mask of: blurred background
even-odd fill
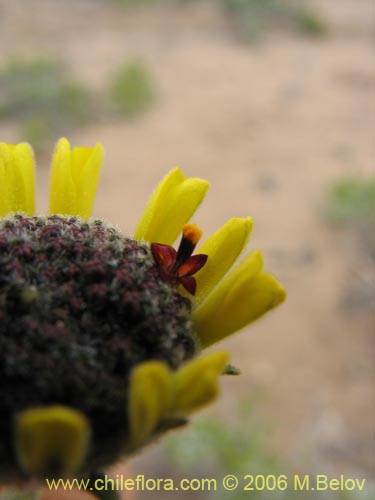
[[[178,164],[187,175],[208,178],[212,186],[206,201],[193,219],[208,235],[233,216],[252,216],[256,222],[248,250],[262,248],[267,269],[276,275],[288,289],[288,300],[281,308],[222,345],[232,352],[232,363],[243,371],[241,376],[224,378],[221,401],[194,419],[191,428],[172,435],[125,464],[119,464],[110,472],[134,477],[140,473],[148,477],[222,477],[227,474],[341,474],[374,480],[374,317],[375,182],[373,173],[375,72],[372,35],[373,1],[369,0],[30,0],[0,0],[0,138],[7,142],[30,140],[36,149],[38,168],[38,210],[46,210],[48,197],[48,169],[53,146],[60,134],[68,137],[76,145],[92,145],[99,141],[105,146],[106,157],[94,214],[118,225],[123,231],[131,234],[154,187],[167,171]],[[271,493],[219,492],[178,493],[178,500],[209,498],[249,499],[276,498]],[[353,499],[370,497],[370,483],[366,493],[319,493],[320,499]],[[141,492],[125,498],[164,499],[166,493]],[[288,491],[277,498],[308,498],[306,492],[299,496]]]

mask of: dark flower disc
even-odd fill
[[[111,462],[118,456],[126,439],[127,404],[129,375],[132,368],[143,361],[157,359],[164,361],[173,369],[195,354],[197,345],[190,318],[190,301],[180,295],[172,285],[162,281],[148,245],[123,236],[114,228],[98,220],[86,222],[74,217],[30,217],[18,215],[0,220],[0,464],[11,473],[16,466],[12,441],[12,428],[14,417],[20,410],[35,406],[61,404],[80,410],[90,419],[93,434],[90,466],[96,468]]]

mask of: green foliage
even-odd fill
[[[50,119],[46,116],[37,114],[33,117],[27,118],[21,123],[20,128],[20,133],[22,140],[27,142],[33,145],[33,148],[37,150],[37,151],[47,149],[50,141],[57,138],[57,131],[53,134],[54,126]]]
[[[64,116],[71,116],[75,119],[84,118],[87,111],[88,93],[82,86],[70,80],[66,75],[66,68],[60,62],[36,59],[32,60],[13,60],[0,71],[0,87],[1,91],[0,112],[1,116],[28,115],[36,111],[48,114],[53,112],[63,113]]]
[[[65,132],[67,127],[85,122],[93,113],[92,99],[89,92],[85,87],[71,79],[65,67],[61,62],[51,60],[34,58],[25,60],[20,59],[12,60],[0,70],[0,119],[15,119],[21,126],[22,140],[32,140],[37,147]]]
[[[166,4],[186,4],[200,1],[202,0],[111,0],[115,3],[126,8],[151,7],[155,5]]]
[[[296,31],[308,36],[319,36],[324,35],[327,31],[327,27],[325,22],[316,11],[310,8],[300,0],[205,0],[217,3],[224,12],[232,20],[235,27],[241,38],[248,41],[256,40],[267,32],[275,28],[282,28]],[[149,6],[161,4],[184,5],[203,0],[112,0],[116,3],[126,8],[133,8]]]
[[[144,65],[138,61],[131,61],[119,68],[113,79],[110,89],[110,97],[113,105],[116,111],[124,116],[130,117],[134,117],[147,109],[154,102],[155,96],[154,86],[150,76]]]
[[[284,457],[267,449],[267,435],[270,429],[256,416],[255,402],[246,402],[240,407],[237,417],[227,422],[212,418],[202,418],[183,432],[168,437],[164,442],[165,452],[168,456],[168,461],[173,463],[176,468],[176,473],[184,477],[205,478],[215,478],[217,482],[217,489],[203,492],[201,497],[197,492],[195,498],[222,500],[228,499],[235,500],[267,500],[271,499],[284,500],[313,500],[316,496],[314,491],[293,491],[292,486],[295,472]],[[267,476],[286,476],[288,486],[284,491],[280,490],[270,491],[244,490],[244,486],[249,483],[249,479],[244,477],[249,474]],[[354,492],[327,492],[321,491],[318,497],[322,500],[357,500]],[[222,487],[221,480],[228,474],[234,474],[239,479],[239,487],[233,491],[227,491]],[[311,482],[313,483],[314,473],[309,471],[302,472],[300,464],[299,473],[302,477],[310,472]],[[370,495],[362,491],[363,499],[369,499]]]
[[[166,441],[166,451],[179,471],[194,477],[215,478],[219,480],[228,474],[233,474],[240,478],[248,474],[284,474],[281,461],[277,455],[267,450],[265,445],[267,430],[266,426],[259,421],[255,414],[255,410],[252,404],[246,403],[240,407],[237,418],[229,424],[217,419],[205,418],[199,420],[185,431],[175,435],[171,435]],[[230,498],[234,500],[257,499],[264,498],[263,493],[254,491],[241,491],[242,487],[235,491],[229,493],[222,488],[219,482],[217,490],[207,494],[209,498],[221,499]]]
[[[265,450],[265,439],[266,429],[255,416],[255,412],[249,403],[240,408],[238,418],[230,426],[219,420],[209,418],[198,420],[195,425],[178,435],[171,435],[166,442],[166,449],[180,469],[193,471],[198,466],[202,474],[202,465],[206,472],[227,473],[233,471],[240,473],[252,470],[255,473],[270,473],[278,470],[280,465],[276,456]],[[203,466],[201,459],[197,464],[197,457],[204,457]]]
[[[37,490],[21,490],[9,489],[5,489],[0,492],[0,500],[40,500],[42,495],[41,496],[41,491]]]
[[[161,0],[113,0],[114,2],[115,3],[125,7],[135,7],[145,5],[151,5],[159,2]]]
[[[237,26],[240,34],[244,39],[253,40],[259,38],[264,32],[273,28],[286,28],[298,31],[304,34],[314,36],[323,35],[326,31],[326,26],[324,22],[317,13],[302,5],[291,0],[219,0],[226,12],[230,15]]]
[[[335,223],[345,224],[346,223],[371,222],[375,222],[375,178],[346,177],[337,181],[330,187],[326,201],[325,212],[329,220]]]
[[[97,115],[99,110],[110,115],[113,111],[125,117],[132,118],[148,108],[154,100],[155,96],[154,85],[147,70],[141,62],[133,61],[121,66],[110,83],[108,92],[111,102],[111,108],[107,110],[106,105],[107,98],[106,94],[93,96],[85,86],[72,80],[64,64],[60,61],[34,58],[24,60],[20,59],[11,60],[0,69],[0,120],[15,121],[20,128],[20,139],[32,143],[34,148],[38,150],[48,147],[51,141],[55,141],[60,135],[66,135],[68,130],[86,123]]]
[[[320,36],[326,34],[328,28],[323,20],[317,13],[312,10],[306,8],[299,10],[296,20],[299,30],[303,33],[307,35],[314,36]]]

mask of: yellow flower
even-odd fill
[[[152,196],[135,232],[134,239],[126,239],[100,221],[86,222],[91,216],[103,157],[102,146],[72,148],[65,138],[57,143],[52,163],[50,191],[50,217],[32,216],[34,212],[34,167],[32,150],[26,143],[15,146],[0,144],[0,217],[9,215],[0,229],[6,236],[18,224],[22,231],[29,231],[22,253],[30,256],[30,242],[51,238],[48,251],[68,260],[58,264],[58,273],[50,266],[46,277],[60,280],[56,287],[59,309],[51,309],[51,331],[57,336],[81,329],[88,335],[100,327],[95,339],[109,338],[100,349],[110,347],[107,354],[94,351],[93,345],[87,346],[100,361],[108,355],[108,366],[104,364],[103,383],[113,384],[113,396],[107,397],[109,406],[123,400],[124,409],[116,407],[117,415],[125,414],[120,449],[127,453],[133,452],[168,429],[180,425],[193,412],[213,400],[218,393],[218,381],[227,364],[229,356],[224,350],[193,359],[203,349],[242,329],[285,300],[285,291],[276,279],[263,271],[263,259],[258,250],[234,265],[247,244],[253,225],[252,218],[232,218],[201,245],[199,254],[191,256],[203,232],[195,224],[187,224],[207,192],[209,186],[206,180],[185,177],[179,169],[172,170],[161,182]],[[58,462],[61,470],[68,473],[81,469],[91,462],[89,439],[93,442],[91,449],[101,450],[95,402],[89,393],[86,409],[84,392],[78,406],[61,404],[58,395],[52,405],[32,404],[14,410],[14,435],[18,464],[30,474],[37,476],[44,473],[52,463]],[[119,303],[127,293],[129,279],[143,283],[141,302],[138,287],[127,296],[127,306],[144,327],[131,320],[129,333],[121,330],[122,315],[112,328],[104,318],[102,326],[94,318],[98,318],[106,296],[113,292]],[[29,282],[20,296],[30,315],[39,314],[42,291],[32,277],[35,266],[25,259]],[[92,379],[90,362],[80,346],[72,359],[79,358],[79,371],[84,378],[87,372],[91,390],[95,390]],[[64,290],[73,290],[76,282],[60,277],[70,273],[79,280],[87,271],[89,280],[72,300]],[[111,357],[111,337],[117,358],[122,352],[122,342],[136,344],[135,352],[126,361]],[[150,340],[150,329],[161,328],[164,336],[159,349],[154,331]],[[123,245],[134,254],[131,261],[123,260]],[[171,246],[182,230],[183,236],[177,252]],[[40,249],[38,264],[49,265]],[[56,368],[65,361],[58,357],[54,361]],[[112,459],[106,456],[98,462],[105,464]],[[0,389],[0,413],[7,411],[1,405],[2,394]],[[51,308],[50,295],[43,307]],[[71,310],[79,317],[70,319]],[[180,337],[184,344],[174,346]],[[114,298],[106,307],[113,308]],[[114,436],[114,445],[121,440]],[[51,376],[51,387],[56,383]],[[54,283],[47,281],[52,290]],[[54,400],[53,391],[48,397]]]

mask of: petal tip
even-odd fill
[[[23,468],[30,474],[39,476],[45,474],[51,466],[57,466],[62,473],[71,473],[80,469],[87,455],[90,437],[90,424],[86,417],[80,412],[71,408],[62,406],[51,406],[49,407],[37,407],[26,409],[17,415],[15,421],[15,443],[18,459]]]

